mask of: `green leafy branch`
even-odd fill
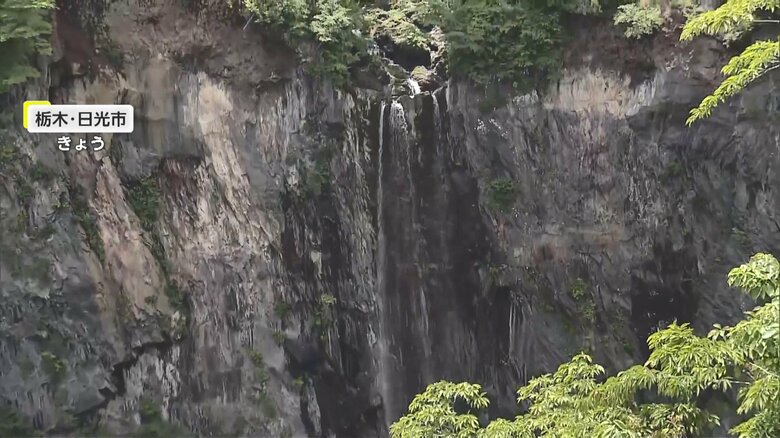
[[[723,67],[722,72],[727,78],[692,111],[685,124],[690,125],[696,121],[710,116],[714,108],[741,91],[755,80],[780,66],[780,37],[775,40],[764,40],[753,43],[739,55],[734,57]],[[733,34],[740,35],[750,30],[757,23],[779,24],[779,20],[756,19],[758,12],[773,14],[780,10],[780,0],[729,0],[717,9],[703,13],[691,18],[685,25],[681,34],[681,40],[686,41],[700,35],[729,36]]]

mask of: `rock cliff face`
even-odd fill
[[[695,128],[684,127],[687,110],[713,87],[726,52],[712,41],[678,46],[673,33],[631,45],[600,23],[579,22],[560,77],[546,90],[511,96],[508,89],[483,90],[452,79],[434,92],[398,96],[366,88],[344,93],[305,75],[291,55],[253,29],[218,16],[219,2],[76,2],[56,14],[55,56],[42,79],[8,100],[17,113],[23,100],[47,98],[53,102],[132,103],[137,116],[135,133],[110,137],[103,152],[59,153],[54,137],[25,134],[14,124],[3,131],[0,159],[0,396],[6,408],[30,418],[38,429],[61,433],[118,433],[159,426],[160,418],[200,435],[327,436],[384,436],[415,394],[438,378],[483,383],[498,415],[514,412],[514,389],[536,374],[551,370],[579,350],[588,350],[608,368],[618,369],[643,359],[645,335],[676,318],[702,329],[715,321],[732,322],[747,306],[724,285],[727,271],[757,250],[780,253],[780,95],[778,75],[767,78]]]

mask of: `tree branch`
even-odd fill
[[[769,72],[778,68],[780,68],[780,63],[778,63],[768,68],[761,73],[755,78],[757,79],[762,76],[763,76]]]
[[[247,27],[254,18],[254,14],[252,14],[242,29],[243,30],[241,31],[246,30]]]

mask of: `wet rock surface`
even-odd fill
[[[136,109],[136,132],[109,138],[110,149],[94,154],[60,154],[53,138],[5,129],[0,176],[0,396],[2,403],[30,419],[38,429],[77,434],[89,429],[122,434],[151,426],[149,410],[187,431],[203,435],[294,436],[382,436],[418,391],[439,378],[483,383],[493,402],[493,415],[514,413],[514,389],[536,374],[552,370],[578,350],[588,350],[612,371],[643,359],[645,335],[672,320],[690,321],[701,331],[714,322],[732,323],[749,304],[725,286],[726,272],[756,251],[780,251],[780,154],[778,76],[770,76],[693,128],[684,127],[687,110],[713,87],[724,53],[711,41],[683,47],[662,39],[649,42],[623,67],[608,61],[626,50],[597,51],[612,35],[595,36],[590,46],[572,48],[560,78],[548,90],[513,96],[453,80],[401,95],[366,89],[341,92],[302,73],[291,56],[274,50],[258,31],[209,14],[210,1],[194,9],[171,2],[113,2],[100,15],[122,61],[120,68],[72,51],[87,34],[77,17],[58,15],[55,59],[45,78],[21,91],[9,105],[48,95],[53,102],[132,103]]]

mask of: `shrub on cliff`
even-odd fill
[[[449,69],[453,74],[470,78],[481,83],[503,80],[528,83],[528,78],[544,76],[557,70],[560,57],[560,43],[564,34],[560,18],[569,3],[527,1],[507,2],[496,0],[473,0],[454,3],[449,11],[443,14],[442,25],[446,35]]]
[[[49,9],[53,8],[54,0],[0,0],[0,60],[0,93],[7,92],[11,86],[24,82],[28,79],[36,77],[40,74],[31,64],[30,59],[34,53],[50,53],[50,47],[48,37],[51,31],[51,26],[47,19]]]
[[[655,32],[663,24],[663,19],[660,7],[656,6],[645,6],[633,3],[619,6],[613,20],[616,25],[625,25],[625,37],[637,39]]]
[[[341,86],[348,80],[349,68],[367,54],[366,50],[368,41],[363,32],[365,25],[359,4],[350,0],[316,0],[309,2],[302,0],[283,0],[275,1],[253,0],[230,0],[229,5],[239,4],[245,14],[249,15],[250,19],[269,27],[274,31],[282,34],[291,45],[306,41],[314,42],[317,48],[317,57],[312,64],[314,71],[325,75]]]
[[[447,436],[470,437],[534,437],[538,436],[593,437],[683,437],[701,433],[719,422],[718,417],[701,409],[696,402],[703,391],[739,389],[739,404],[737,411],[743,421],[730,430],[742,438],[780,436],[780,333],[780,263],[770,254],[755,254],[749,262],[730,271],[728,285],[739,287],[762,305],[746,313],[745,319],[732,327],[715,326],[706,337],[698,337],[687,324],[673,324],[649,337],[650,357],[644,365],[636,365],[602,381],[604,370],[585,354],[579,354],[552,373],[535,378],[517,391],[518,401],[531,405],[526,412],[512,420],[496,419],[483,428],[476,415],[488,406],[489,401],[479,384],[440,382],[430,385],[411,402],[408,413],[390,427],[393,438]],[[642,403],[637,395],[657,394],[658,403]]]
[[[523,0],[506,1],[498,0],[392,0],[388,10],[373,8],[368,16],[372,26],[372,35],[380,34],[389,37],[397,45],[424,48],[431,42],[430,33],[426,31],[434,28],[443,32],[445,47],[438,47],[439,51],[445,54],[450,74],[468,78],[480,83],[508,81],[529,85],[529,79],[544,77],[557,71],[560,55],[560,44],[565,34],[561,21],[567,13],[600,13],[600,6],[597,0],[559,0],[555,1]]]

